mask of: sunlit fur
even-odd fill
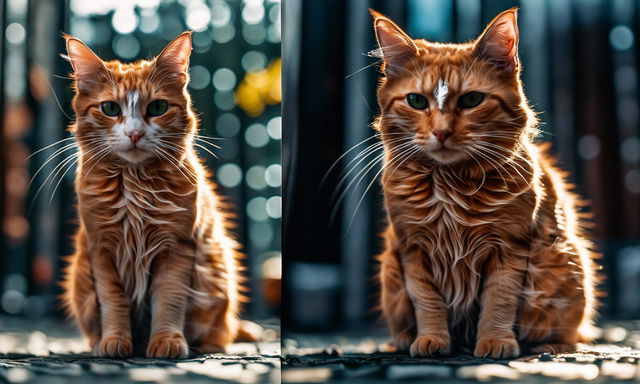
[[[411,39],[386,17],[374,12],[375,28],[384,61],[378,96],[381,114],[373,126],[380,132],[385,152],[382,182],[389,225],[384,235],[386,249],[380,256],[381,306],[397,348],[410,351],[413,356],[445,355],[457,351],[468,351],[480,356],[499,358],[517,357],[523,350],[552,352],[574,350],[578,341],[587,340],[595,310],[595,255],[584,231],[584,215],[578,212],[581,202],[565,181],[566,175],[555,167],[545,145],[536,144],[536,119],[523,93],[517,51],[518,31],[514,9],[499,14],[477,40],[466,44],[441,44]],[[458,108],[459,96],[471,91],[485,93],[483,101],[474,108]],[[410,92],[428,97],[429,108],[422,110],[411,108],[406,100]],[[438,131],[448,134],[443,144],[436,139]],[[446,94],[437,90],[438,85],[447,84]]]
[[[72,103],[77,118],[70,128],[77,140],[79,156],[75,185],[78,201],[79,228],[75,238],[75,252],[70,258],[63,283],[65,304],[97,355],[111,357],[145,354],[150,357],[187,357],[189,347],[198,352],[218,352],[237,337],[246,335],[238,320],[240,272],[238,245],[229,234],[229,217],[202,162],[194,150],[197,122],[187,90],[189,57],[191,52],[191,33],[184,33],[175,39],[157,58],[127,64],[116,61],[104,62],[79,40],[66,35],[68,53],[73,69],[75,95]],[[147,112],[147,104],[157,99],[166,100],[170,106],[164,114],[153,118]],[[111,117],[102,112],[100,105],[107,100],[120,104],[122,115]],[[141,135],[136,143],[127,136],[131,131]]]

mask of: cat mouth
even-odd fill
[[[133,163],[137,163],[142,161],[149,157],[151,152],[138,146],[132,146],[132,147],[119,151],[119,155],[126,160]]]
[[[466,153],[460,149],[443,146],[439,146],[441,147],[428,150],[427,153],[433,159],[440,163],[449,164],[457,162],[466,158]]]

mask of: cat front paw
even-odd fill
[[[450,354],[451,347],[448,336],[429,334],[427,335],[419,335],[411,345],[410,350],[411,357],[421,357],[444,356]]]
[[[506,359],[515,358],[520,355],[520,349],[517,341],[514,336],[508,336],[506,337],[486,337],[478,339],[474,353],[474,357],[484,357],[482,358],[490,357],[494,359]]]
[[[153,334],[150,340],[146,352],[146,356],[152,358],[171,358],[175,359],[178,358],[182,359],[188,357],[188,345],[184,336],[181,332],[171,331],[164,331]]]
[[[104,335],[97,346],[97,354],[99,357],[116,358],[123,358],[133,356],[133,344],[130,336],[114,335]]]

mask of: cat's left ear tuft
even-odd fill
[[[512,8],[501,13],[488,25],[483,33],[476,43],[475,54],[494,64],[499,68],[511,71],[518,69],[518,46],[519,34],[517,22],[517,8]]]
[[[187,74],[189,66],[191,52],[192,50],[192,31],[185,31],[168,44],[156,59],[156,64],[166,70],[172,73],[182,73]]]
[[[68,34],[62,34],[66,41],[67,57],[71,64],[77,84],[78,90],[82,92],[89,92],[93,86],[97,83],[100,78],[99,74],[108,72],[103,62],[92,50],[81,41]]]
[[[392,20],[373,10],[369,10],[374,19],[374,27],[378,44],[384,61],[383,70],[387,76],[393,76],[402,72],[405,61],[418,55],[418,48],[412,39],[396,24]]]

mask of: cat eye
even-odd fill
[[[428,106],[428,102],[427,98],[419,94],[411,93],[407,95],[407,102],[412,108],[417,109],[426,109]]]
[[[483,100],[485,95],[481,92],[474,91],[461,95],[458,101],[458,108],[472,108],[478,106]]]
[[[108,116],[113,117],[117,116],[121,114],[121,109],[118,103],[112,101],[109,101],[101,103],[101,110],[104,114]]]
[[[147,114],[150,116],[154,117],[162,115],[168,110],[168,104],[166,100],[155,100],[150,103],[149,104],[147,108]]]

